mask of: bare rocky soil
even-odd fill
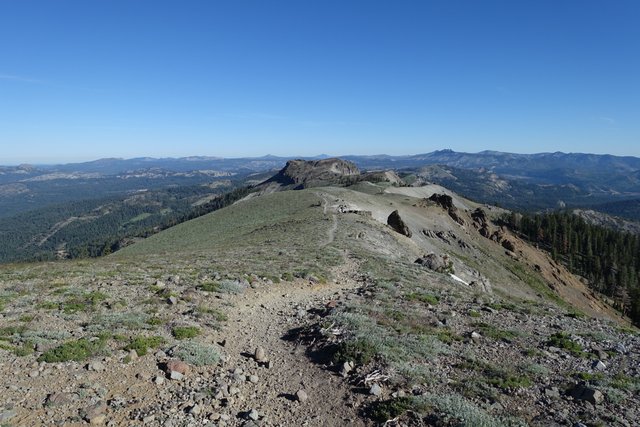
[[[322,284],[304,280],[274,284],[270,281],[256,280],[243,293],[218,295],[230,309],[227,319],[219,330],[211,330],[206,338],[222,355],[222,360],[218,365],[198,367],[191,365],[183,375],[172,376],[165,364],[176,359],[166,347],[139,357],[121,350],[107,356],[97,356],[82,362],[47,363],[35,361],[39,353],[19,358],[9,352],[0,350],[0,374],[4,380],[0,418],[6,425],[83,425],[87,424],[187,426],[210,425],[228,426],[323,425],[365,425],[357,412],[358,398],[353,395],[347,381],[336,373],[311,362],[305,355],[306,348],[286,339],[290,330],[307,326],[345,293],[358,286],[343,269],[336,272],[337,281]],[[172,314],[172,323],[194,323],[189,317],[188,302],[179,302]],[[126,286],[121,282],[113,281],[112,286]],[[173,283],[173,288],[179,290],[181,286]],[[198,295],[194,298],[207,298],[211,297]]]

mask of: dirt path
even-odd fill
[[[336,213],[332,211],[330,214],[332,223],[331,227],[327,231],[327,236],[326,241],[319,246],[322,248],[332,243],[335,239],[335,235],[337,231],[338,225],[337,217]],[[323,193],[315,193],[323,199],[323,212],[325,215],[329,214],[329,204],[328,195]]]
[[[232,311],[227,325],[221,333],[221,337],[227,337],[225,352],[228,358],[224,366],[232,369],[237,366],[260,377],[259,391],[246,402],[247,408],[255,408],[260,413],[265,415],[270,423],[274,425],[341,426],[345,425],[358,426],[366,425],[357,417],[357,410],[349,406],[353,396],[349,385],[338,375],[310,361],[305,354],[305,348],[282,338],[292,329],[307,324],[313,316],[313,309],[322,308],[330,300],[334,299],[360,285],[349,277],[353,262],[349,260],[335,274],[336,282],[326,284],[290,283],[277,284],[249,290],[236,300],[237,309]],[[252,356],[257,347],[263,347],[271,364],[270,368],[258,366]],[[298,402],[294,396],[301,388],[310,396],[307,402]]]

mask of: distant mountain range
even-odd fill
[[[205,204],[224,192],[251,186],[252,196],[284,189],[340,184],[350,185],[360,181],[380,182],[387,181],[387,185],[420,186],[434,182],[475,201],[525,212],[532,212],[560,208],[580,209],[591,212],[586,220],[635,231],[635,226],[607,217],[611,215],[634,221],[640,221],[640,158],[603,155],[552,153],[526,155],[485,151],[478,153],[458,153],[447,149],[430,153],[410,156],[345,156],[340,159],[328,159],[326,155],[317,156],[309,163],[274,156],[228,159],[212,157],[105,159],[82,163],[37,166],[27,165],[0,167],[0,237],[5,243],[0,246],[0,261],[50,257],[54,254],[101,253],[132,236],[146,234],[209,210]]]
[[[621,175],[628,177],[628,184],[635,184],[640,177],[640,158],[636,157],[561,152],[530,154],[519,154],[490,151],[484,151],[477,153],[466,153],[449,150],[440,150],[429,153],[403,156],[377,155],[348,155],[339,157],[354,162],[361,170],[418,168],[427,165],[443,165],[466,169],[483,169],[510,178],[521,178],[541,183],[554,184],[571,184],[585,175],[589,177],[600,177],[606,181],[615,181]],[[180,158],[154,158],[148,157],[127,159],[107,158],[88,162],[57,165],[40,165],[0,166],[0,183],[55,172],[64,173],[94,173],[106,175],[129,173],[133,171],[158,169],[176,172],[185,172],[203,170],[212,170],[224,172],[256,172],[283,167],[285,163],[294,157],[281,157],[269,155],[261,157],[237,158],[225,158],[196,156]],[[325,154],[313,157],[298,157],[307,160],[315,160],[331,157]]]

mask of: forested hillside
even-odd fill
[[[218,186],[214,188],[206,186],[188,186],[136,193],[125,198],[113,198],[82,201],[51,206],[3,219],[0,223],[0,262],[47,260],[58,258],[76,258],[101,256],[113,252],[138,237],[145,237],[161,230],[220,208],[246,195],[250,190],[244,186],[228,193],[230,186]]]
[[[564,263],[571,271],[588,279],[591,288],[613,299],[617,308],[640,325],[640,236],[622,232],[588,223],[578,216],[565,212],[555,212],[541,215],[523,215],[512,213],[506,219],[508,225],[528,239],[550,252],[555,260]]]

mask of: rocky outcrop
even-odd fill
[[[454,208],[453,201],[452,197],[448,195],[444,194],[440,194],[434,193],[429,198],[429,200],[433,201],[444,209],[447,210]]]
[[[400,216],[398,210],[396,210],[391,213],[387,219],[387,224],[397,232],[410,238],[412,234],[409,228]]]
[[[302,189],[317,186],[335,184],[342,184],[348,181],[348,177],[360,176],[360,171],[354,163],[337,158],[330,158],[328,159],[310,161],[302,160],[291,160],[287,162],[286,166],[271,178],[263,183],[262,185],[275,183],[288,188],[297,189]]]
[[[471,214],[471,216],[473,220],[475,225],[480,228],[487,225],[488,221],[487,218],[486,213],[483,209],[479,208],[476,208]]]
[[[457,223],[461,225],[465,225],[463,218],[458,214],[456,206],[453,203],[453,199],[451,196],[444,194],[439,194],[435,193],[430,196],[428,200],[432,201],[446,210],[451,218]]]
[[[430,253],[416,260],[415,263],[419,264],[434,271],[439,272],[445,272],[449,271],[452,267],[452,263],[447,255],[438,255],[434,253]]]

